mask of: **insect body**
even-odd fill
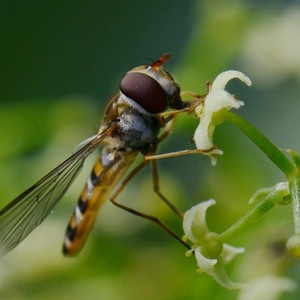
[[[15,199],[0,211],[0,253],[4,255],[16,246],[35,228],[42,222],[65,193],[74,178],[88,155],[101,145],[102,149],[101,156],[95,165],[75,208],[66,231],[66,235],[63,248],[63,252],[68,255],[74,255],[80,251],[94,223],[99,209],[128,168],[135,159],[139,152],[144,155],[153,154],[159,141],[158,135],[160,128],[164,126],[164,121],[160,114],[169,108],[179,110],[185,108],[180,96],[180,88],[173,78],[162,66],[164,62],[168,60],[169,56],[165,55],[158,60],[147,66],[140,66],[129,71],[121,81],[119,93],[111,99],[104,113],[104,118],[97,135],[91,138],[71,156],[31,187]]]

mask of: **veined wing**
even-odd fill
[[[90,155],[100,144],[116,127],[116,125],[110,127],[103,132],[96,135],[67,159],[42,178],[35,184],[25,191],[0,211],[0,256],[3,256],[19,244],[23,240],[45,219],[65,193],[80,169],[86,157]]]

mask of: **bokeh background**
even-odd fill
[[[130,68],[147,63],[166,52],[172,53],[166,67],[176,78],[183,90],[204,94],[207,80],[213,80],[222,70],[235,69],[242,71],[253,80],[251,89],[236,80],[227,87],[246,103],[239,113],[256,126],[281,148],[300,149],[299,128],[300,96],[300,6],[297,1],[232,1],[224,0],[202,1],[198,0],[104,1],[21,1],[0,1],[0,203],[2,207],[67,157],[76,145],[97,131],[107,101],[116,92],[120,78]],[[239,291],[229,291],[219,286],[208,276],[196,273],[196,264],[193,258],[186,258],[184,248],[156,226],[145,220],[133,216],[107,203],[99,215],[98,221],[82,253],[77,258],[64,258],[60,251],[65,229],[74,205],[96,158],[93,154],[62,201],[42,225],[38,228],[18,247],[0,261],[0,295],[2,299],[113,299],[242,299]],[[217,129],[215,143],[225,152],[213,168],[208,158],[194,155],[167,159],[159,162],[161,191],[183,211],[208,198],[216,198],[217,204],[208,211],[208,224],[213,231],[221,232],[233,223],[247,211],[249,198],[258,189],[285,180],[283,176],[267,158],[239,132],[229,124],[224,124]],[[289,277],[299,284],[300,264],[286,253],[285,242],[293,232],[291,206],[276,207],[258,223],[231,243],[246,248],[246,252],[227,267],[230,275],[234,281],[245,281],[262,276],[273,275]],[[149,166],[135,178],[119,198],[123,203],[159,217],[182,235],[181,221],[159,201],[152,191],[151,174]],[[160,153],[190,148],[189,140],[198,122],[191,116],[180,116],[170,137],[159,149]],[[298,292],[282,294],[281,299],[298,299]]]

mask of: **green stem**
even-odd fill
[[[218,236],[218,241],[222,243],[226,242],[230,239],[236,236],[244,231],[254,224],[276,204],[277,197],[272,193],[271,193],[259,202],[253,207],[240,219],[234,224]]]
[[[251,140],[261,149],[280,170],[285,174],[287,178],[291,178],[295,172],[295,167],[287,157],[283,154],[281,150],[277,147],[265,136],[256,128],[246,120],[239,116],[230,112],[226,112],[223,119],[233,124],[237,127]]]
[[[280,149],[276,147],[273,143],[256,128],[251,124],[241,117],[230,112],[226,112],[224,116],[224,120],[229,121],[241,130],[249,139],[253,141],[286,176],[289,181],[290,195],[292,200],[294,228],[296,234],[300,234],[300,201],[299,178],[298,171],[299,167],[297,164],[297,158],[300,162],[299,158],[296,154],[295,165],[284,155]],[[272,193],[253,208],[242,218],[235,224],[219,236],[219,240],[225,241],[229,238],[237,235],[259,219],[258,218],[274,206],[275,203],[272,199]],[[294,158],[295,154],[291,153]]]
[[[300,208],[299,189],[299,184],[298,179],[299,178],[295,177],[291,179],[289,183],[290,187],[290,191],[292,200],[293,214],[294,230],[296,234],[300,234]]]

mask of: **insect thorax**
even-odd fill
[[[118,122],[118,129],[113,133],[109,143],[111,151],[125,150],[141,151],[142,153],[146,153],[151,145],[157,143],[157,138],[160,128],[160,124],[157,117],[148,113],[137,107],[134,107],[125,100],[123,95],[118,94],[111,100],[106,109],[103,123],[99,130],[102,131],[109,127],[112,122]]]
[[[158,120],[156,117],[149,115],[143,114],[134,109],[132,109],[122,113],[120,117],[120,121],[119,125],[120,131],[120,136],[125,148],[130,148],[134,150],[139,150],[143,153],[147,151],[148,147],[152,144],[157,142],[157,137],[160,127]]]

